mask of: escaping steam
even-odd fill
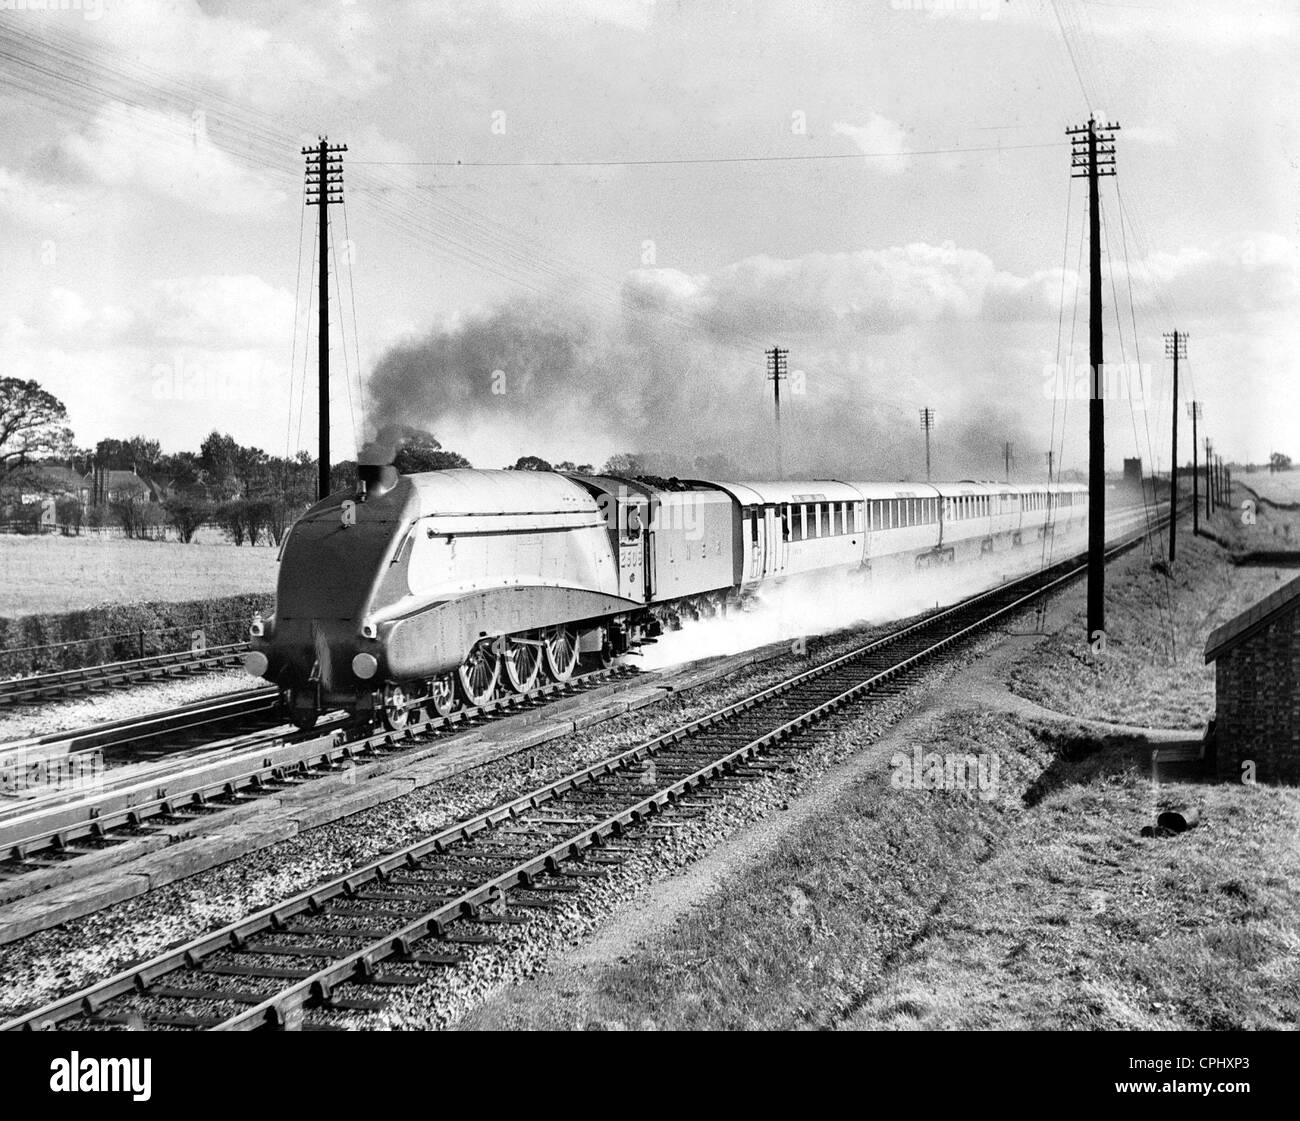
[[[716,618],[686,623],[681,630],[663,633],[653,646],[648,646],[637,664],[645,670],[665,668],[704,658],[734,654],[777,642],[790,642],[851,627],[883,625],[949,605],[978,592],[1062,558],[1084,543],[1082,532],[1058,537],[1049,557],[1039,545],[1029,545],[1015,552],[999,552],[985,559],[909,574],[869,579],[857,572],[841,571],[761,589],[750,609]]]

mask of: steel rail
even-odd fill
[[[242,641],[210,647],[201,653],[183,651],[149,656],[141,658],[32,675],[0,681],[0,705],[25,703],[55,697],[222,668],[238,664],[242,655],[247,649],[247,643]]]
[[[624,831],[674,807],[686,795],[883,685],[907,674],[940,653],[1078,577],[1087,568],[1071,561],[978,595],[637,746],[582,769],[341,876],[85,989],[47,1004],[0,1025],[0,1030],[47,1028],[78,1015],[98,1017],[106,1002],[128,994],[149,996],[157,981],[178,970],[200,971],[206,958],[223,950],[261,952],[252,935],[285,932],[292,917],[320,912],[328,901],[355,896],[368,883],[385,881],[399,869],[418,867],[427,856],[445,856],[453,846],[470,844],[481,835],[606,779],[624,774],[635,764],[674,749],[681,741],[706,733],[763,704],[830,677],[834,687],[830,696],[814,697],[812,705],[735,747],[725,743],[714,757],[645,795],[578,829],[417,915],[375,912],[375,919],[392,918],[397,925],[358,949],[336,954],[329,950],[294,954],[305,947],[276,947],[289,957],[330,956],[331,962],[262,999],[245,994],[232,998],[225,989],[158,989],[159,998],[253,1003],[242,1011],[216,1020],[195,1018],[187,1024],[225,1030],[283,1027],[305,1006],[315,1003],[338,1007],[337,985],[383,979],[378,964],[391,959],[412,959],[412,944],[426,938],[443,939],[448,925],[460,919],[475,919],[483,906],[504,900],[508,890],[533,888],[537,877],[555,873]],[[876,668],[843,689],[833,683],[834,675],[875,654],[946,627],[948,632],[913,649],[885,668]],[[1108,558],[1133,547],[1146,533],[1108,549]],[[463,859],[483,859],[492,853],[470,851]],[[347,936],[346,930],[319,932]]]
[[[7,852],[10,861],[24,862],[47,847],[72,855],[71,843],[80,840],[103,841],[116,829],[140,829],[152,818],[183,816],[188,807],[205,814],[219,807],[211,799],[234,799],[266,793],[268,788],[289,783],[314,771],[327,772],[431,739],[448,730],[556,696],[585,691],[612,678],[632,675],[628,667],[612,667],[580,674],[566,682],[548,682],[525,692],[498,696],[483,705],[409,724],[401,730],[383,730],[357,738],[346,738],[343,726],[312,738],[257,745],[212,757],[168,764],[144,774],[132,774],[120,782],[109,782],[89,796],[54,804],[35,802],[0,814],[0,852]],[[266,734],[271,741],[284,738],[284,731],[274,728]]]

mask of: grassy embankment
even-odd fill
[[[1192,779],[1154,783],[1145,755],[1121,739],[1104,739],[1068,724],[1040,725],[957,701],[954,706],[900,728],[884,757],[871,760],[838,795],[787,829],[766,850],[737,861],[719,888],[707,891],[675,922],[584,967],[510,989],[470,1019],[473,1027],[637,1026],[708,1028],[1294,1028],[1300,1018],[1300,879],[1300,790],[1212,784]],[[1111,583],[1114,665],[1079,689],[1036,649],[1024,661],[1047,665],[1033,680],[1059,711],[1069,703],[1132,720],[1138,710],[1181,723],[1208,704],[1205,674],[1185,681],[1147,657],[1162,648],[1168,617],[1153,597],[1150,564],[1139,554],[1123,561]],[[1190,650],[1242,594],[1236,571],[1197,545],[1175,575],[1187,606],[1175,615],[1175,636]],[[1000,764],[993,798],[957,791],[897,789],[890,782],[889,752],[992,753]],[[1180,837],[1142,839],[1138,833],[1161,809],[1188,803],[1202,808],[1203,824]]]
[[[1203,664],[1204,644],[1211,631],[1300,572],[1230,565],[1224,550],[1212,541],[1191,537],[1190,526],[1180,526],[1174,571],[1150,564],[1151,558],[1137,551],[1107,571],[1106,649],[1098,657],[1081,641],[1086,627],[1083,599],[1076,596],[1065,623],[1029,658],[1016,665],[1010,684],[1017,693],[1055,710],[1077,717],[1152,727],[1202,729],[1214,710],[1213,667]]]

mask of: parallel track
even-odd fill
[[[126,771],[123,778],[98,778],[90,791],[71,790],[3,808],[0,818],[0,880],[8,880],[63,864],[81,854],[120,844],[145,832],[198,817],[211,818],[223,809],[369,761],[427,743],[460,727],[585,691],[610,680],[634,675],[635,669],[618,667],[580,674],[568,682],[549,682],[522,693],[501,695],[482,706],[457,710],[448,716],[412,723],[400,731],[383,731],[358,736],[340,722],[322,724],[320,733],[305,735],[276,728],[224,745],[225,749],[152,766],[145,772]],[[229,699],[229,704],[269,713],[275,702],[275,689],[264,689]]]
[[[184,651],[0,681],[0,706],[26,704],[83,693],[128,687],[135,684],[206,672],[239,664],[248,643],[240,642],[207,648],[203,653]]]
[[[466,947],[491,940],[497,924],[527,921],[528,911],[556,905],[556,900],[625,858],[631,843],[699,813],[719,791],[782,766],[805,732],[835,714],[881,694],[904,692],[926,664],[1085,572],[1071,562],[972,598],[629,750],[619,753],[224,928],[0,1025],[4,1030],[128,1026],[239,1030],[317,1026],[304,1018],[314,1009],[351,1012],[382,1010],[385,988],[425,983],[430,971],[457,965]],[[1110,549],[1110,556],[1133,546],[1140,537]]]

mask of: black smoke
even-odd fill
[[[760,322],[749,321],[749,335],[718,331],[717,318],[698,323],[665,306],[627,301],[617,314],[601,317],[557,298],[515,301],[390,349],[369,379],[373,419],[381,430],[413,425],[437,433],[444,443],[455,448],[457,430],[500,422],[546,433],[577,458],[591,458],[588,447],[611,444],[632,453],[650,474],[701,474],[699,463],[730,464],[738,477],[772,478],[776,462],[771,384],[766,378]],[[939,429],[934,433],[934,478],[1002,478],[1004,440],[1014,440],[1022,453],[1042,442],[1025,434],[1012,410],[962,389],[961,371],[928,370],[922,382],[900,361],[882,362],[874,355],[883,342],[845,330],[825,343],[815,338],[790,339],[790,379],[781,386],[785,476],[877,479],[924,478],[924,445],[913,401],[940,409]],[[538,448],[503,448],[502,463]]]

